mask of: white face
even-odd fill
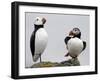
[[[74,34],[79,34],[80,32],[81,31],[77,28],[75,28],[72,30]]]
[[[35,25],[41,25],[45,24],[46,20],[45,18],[41,17],[36,17],[35,21],[34,22]]]

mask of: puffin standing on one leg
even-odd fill
[[[44,51],[47,45],[48,39],[48,35],[45,29],[44,28],[44,24],[46,23],[46,19],[44,18],[38,17],[35,19],[34,26],[34,30],[31,36],[30,41],[30,47],[32,55],[33,61],[36,62],[40,57],[40,63],[42,61],[41,56],[41,55]]]
[[[74,28],[72,29],[74,30],[70,31],[69,36],[66,37],[65,40],[64,39],[66,46],[67,44],[68,53],[64,56],[71,56],[73,58],[77,58],[77,57],[86,47],[86,42],[81,40],[81,33],[79,29],[80,28]]]

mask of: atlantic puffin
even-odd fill
[[[46,24],[46,19],[42,17],[36,17],[35,21],[34,22],[34,31],[32,33],[30,40],[30,48],[32,56],[33,62],[36,62],[40,57],[40,63],[42,60],[41,59],[41,55],[42,55],[47,45],[48,39],[48,35],[44,27],[45,22]]]
[[[77,57],[86,47],[86,42],[81,40],[81,32],[79,28],[74,28],[69,32],[69,36],[68,36],[64,39],[68,52],[65,56],[65,57],[70,56],[73,58],[77,58]]]

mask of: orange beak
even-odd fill
[[[69,34],[70,37],[74,37],[73,31],[70,31]]]

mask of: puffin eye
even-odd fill
[[[40,19],[35,19],[38,21]]]

